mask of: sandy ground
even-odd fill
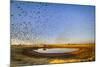
[[[11,67],[22,66],[27,66],[36,65],[51,64],[56,64],[60,63],[58,64],[65,63],[80,62],[81,62],[95,61],[95,44],[85,44],[79,45],[81,44],[75,45],[70,45],[72,44],[68,45],[62,45],[56,46],[58,45],[48,46],[44,46],[47,48],[76,48],[81,49],[77,52],[74,52],[66,56],[62,56],[58,57],[57,56],[55,57],[45,56],[47,57],[43,56],[45,57],[41,56],[33,56],[35,55],[30,56],[31,54],[30,55],[26,53],[27,54],[23,54],[24,51],[25,53],[26,49],[28,51],[32,49],[36,49],[36,45],[35,47],[30,45],[29,47],[29,45],[27,46],[21,45],[23,46],[19,45],[11,45]],[[40,48],[45,48],[42,46],[38,47],[40,46],[37,47]]]

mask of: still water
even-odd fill
[[[33,50],[40,53],[64,53],[77,51],[80,49],[70,48],[53,48],[49,49],[45,48],[39,48],[41,49]]]

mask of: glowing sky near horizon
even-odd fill
[[[68,4],[59,4],[49,3],[31,2],[18,1],[14,1],[12,2],[11,3],[11,42],[14,43],[47,43],[81,43],[90,42],[94,42],[95,36],[95,7],[93,6],[74,5]]]

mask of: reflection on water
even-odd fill
[[[72,48],[54,48],[50,49],[44,48],[39,48],[41,49],[33,50],[40,53],[64,53],[69,52],[78,51],[78,49]]]

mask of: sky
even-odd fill
[[[95,7],[93,6],[80,5],[64,4],[51,3],[33,2],[15,1],[11,1],[11,34],[11,43],[14,44],[44,44],[44,43],[48,44],[63,43],[61,44],[70,43],[93,43],[95,39]]]

